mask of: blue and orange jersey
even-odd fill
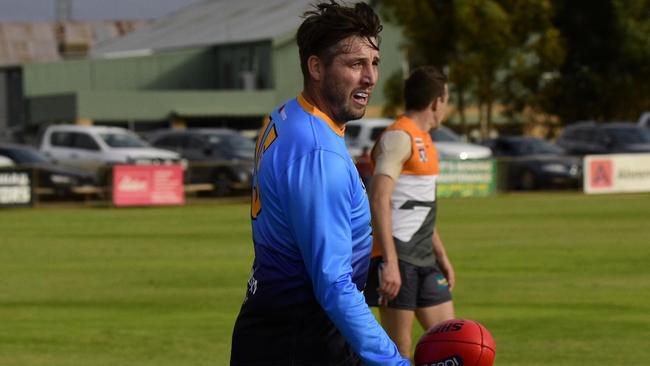
[[[408,365],[408,361],[402,359],[395,346],[375,319],[365,302],[362,292],[366,280],[372,243],[372,233],[369,205],[366,193],[354,164],[347,151],[342,130],[324,113],[300,96],[277,108],[266,122],[257,144],[251,210],[252,227],[255,256],[245,304],[250,309],[287,308],[316,300],[350,345],[368,365]]]

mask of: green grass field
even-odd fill
[[[180,207],[123,209],[99,208],[49,208],[0,210],[0,366],[120,365],[228,365],[231,329],[243,295],[252,257],[247,204],[228,200]],[[476,199],[443,199],[439,207],[439,228],[457,272],[457,287],[454,293],[458,316],[479,320],[491,330],[497,342],[497,365],[650,365],[650,195],[588,196],[570,193],[509,195]]]

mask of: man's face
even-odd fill
[[[326,66],[323,81],[321,85],[321,93],[324,98],[325,106],[335,123],[341,124],[363,117],[373,89],[377,81],[378,77],[379,52],[370,45],[366,39],[356,36],[351,36],[341,41],[338,46],[341,52],[335,56],[330,64]]]

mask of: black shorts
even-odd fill
[[[363,366],[361,359],[351,348],[319,304],[314,301],[305,304],[276,309],[256,304],[244,303],[235,324],[233,333],[230,366]]]
[[[401,280],[401,287],[397,297],[388,303],[388,307],[397,309],[412,310],[437,305],[451,300],[452,299],[446,279],[439,268],[437,264],[429,267],[420,267],[399,260],[399,265]],[[370,267],[366,287],[364,291],[366,302],[369,306],[379,306],[379,297],[377,289],[379,286],[379,268],[382,263],[382,257],[376,257],[371,259]]]

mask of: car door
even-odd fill
[[[152,142],[152,146],[158,148],[176,152],[184,159],[187,161],[188,165],[185,171],[184,181],[188,183],[201,183],[200,179],[196,178],[198,177],[196,162],[188,157],[186,146],[187,146],[187,139],[185,133],[171,132],[173,133],[168,133],[158,138]]]
[[[87,171],[96,172],[107,164],[105,157],[103,156],[101,148],[91,135],[81,132],[72,132],[72,149],[70,150],[69,159],[74,162],[74,165]]]
[[[179,153],[183,158],[187,159],[183,153],[183,137],[177,133],[173,133],[164,136],[156,140],[152,144],[152,146],[162,149],[173,151]]]
[[[183,140],[183,155],[190,163],[192,167],[191,172],[191,181],[197,183],[210,183],[214,164],[213,160],[211,147],[203,139],[198,136],[186,135]]]
[[[493,152],[494,156],[498,158],[498,163],[500,168],[503,173],[501,179],[505,179],[505,185],[508,189],[512,189],[516,188],[520,180],[520,178],[525,167],[525,162],[520,155],[518,156],[515,143],[511,142],[506,139],[497,139],[494,146]]]
[[[72,132],[64,131],[54,131],[46,137],[49,138],[49,146],[45,152],[44,150],[45,155],[57,162],[63,165],[74,166],[75,160],[71,157],[74,152],[73,143],[73,137]]]
[[[584,155],[597,153],[597,147],[594,142],[595,137],[593,128],[589,126],[580,126],[568,131],[562,139],[558,141],[559,145],[565,149],[570,155]]]
[[[558,145],[565,149],[567,154],[576,155],[580,155],[582,150],[583,150],[582,146],[585,133],[583,133],[584,129],[577,127],[567,127],[563,134],[557,141]]]

